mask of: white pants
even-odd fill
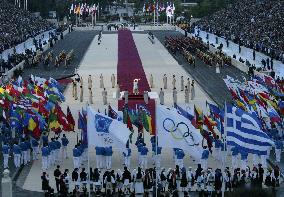
[[[27,152],[27,162],[30,162],[31,160],[31,149],[28,149]]]
[[[238,167],[238,162],[237,155],[233,155],[232,158],[232,165],[233,169],[239,168]]]
[[[159,155],[155,155],[155,165],[157,169],[160,169],[161,165],[161,155],[157,154]]]
[[[221,159],[221,148],[215,148],[215,158],[219,161],[221,161],[222,157]]]
[[[208,159],[201,159],[201,167],[205,170],[207,170],[208,166]]]
[[[87,156],[88,150],[89,149],[85,148],[82,154],[82,161],[86,162],[88,159],[88,154]]]
[[[105,156],[103,155],[99,155],[99,168],[104,168],[105,166]]]
[[[124,159],[124,163],[127,168],[130,168],[130,156],[125,156]]]
[[[253,166],[257,166],[259,162],[258,159],[258,155],[254,154],[253,155],[253,160],[252,158],[253,162]]]
[[[177,165],[178,165],[180,169],[184,167],[183,160],[184,159],[177,159]]]
[[[48,168],[48,164],[49,163],[48,159],[49,161],[48,156],[43,156],[42,159],[42,170],[47,170]]]
[[[263,168],[267,168],[267,155],[261,155],[261,163]]]
[[[246,169],[247,165],[247,160],[241,160],[241,169],[244,170]]]
[[[276,162],[280,162],[281,158],[281,149],[275,149],[276,158]]]
[[[39,148],[37,147],[33,147],[33,160],[38,160],[38,154]]]
[[[73,157],[73,162],[74,168],[79,168],[80,166],[80,158],[78,157]]]
[[[106,166],[108,170],[111,169],[111,164],[112,156],[105,156],[106,158],[105,157],[106,161]]]
[[[63,159],[66,159],[67,157],[67,146],[62,146],[62,153]]]
[[[96,164],[97,168],[100,168],[100,155],[96,155]]]
[[[4,164],[4,169],[7,168],[8,168],[8,166],[9,154],[3,154]]]
[[[141,155],[141,161],[142,159],[141,163],[141,167],[144,169],[147,169],[147,155]]]
[[[25,165],[27,164],[27,151],[22,151],[21,163]]]
[[[15,167],[20,167],[21,163],[21,154],[14,154],[14,163]]]

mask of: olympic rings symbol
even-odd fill
[[[199,143],[196,144],[193,136],[192,133],[189,128],[187,124],[183,122],[180,122],[176,125],[174,121],[172,119],[168,118],[166,118],[163,122],[163,127],[167,132],[171,133],[172,137],[177,140],[186,140],[186,141],[190,147],[191,146],[199,145]],[[189,138],[190,136],[192,143],[188,142],[187,140],[188,136]],[[176,133],[178,132],[179,134]]]

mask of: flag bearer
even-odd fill
[[[59,140],[58,141],[58,137],[56,137],[56,139],[54,143],[55,143],[55,162],[58,163],[60,162],[60,158],[59,157],[61,148],[61,144]]]
[[[27,148],[24,138],[23,140],[20,144],[21,152],[22,153],[21,156],[21,164],[22,164],[26,165],[27,163],[27,152],[28,146]]]
[[[73,150],[73,162],[74,168],[80,168],[80,158],[81,154],[79,149],[78,148],[76,144]]]
[[[61,137],[62,147],[62,151],[63,159],[67,159],[68,158],[67,155],[67,147],[69,143],[69,141],[64,133],[62,139]]]
[[[237,147],[235,146],[231,148],[232,154],[232,164],[233,170],[234,170],[238,168],[238,157],[239,151]]]
[[[55,164],[55,152],[56,146],[54,140],[54,138],[52,138],[50,142],[48,144],[50,152],[49,159],[49,164],[50,166]]]
[[[244,170],[246,169],[247,165],[247,161],[248,153],[245,151],[241,151],[241,169]]]
[[[183,150],[181,149],[180,149],[176,152],[177,162],[177,166],[178,164],[179,168],[183,168],[184,166],[183,160],[185,156],[185,154]]]
[[[204,146],[203,153],[202,151],[201,164],[203,169],[206,170],[207,170],[208,166],[208,163],[209,151],[207,147],[208,146]]]
[[[107,170],[110,170],[111,169],[112,157],[113,152],[112,147],[111,145],[110,147],[106,147],[105,150],[106,162],[106,166]]]
[[[100,169],[101,168],[101,164],[100,166],[101,162],[102,153],[101,149],[102,151],[101,147],[96,146],[95,148],[96,152],[96,158],[97,168]]]
[[[215,145],[215,152],[214,150],[215,154],[216,159],[220,161],[221,159],[221,148],[222,142],[219,138],[219,135],[217,135],[215,141],[214,139]]]
[[[43,144],[45,145],[41,148],[42,154],[42,170],[45,171],[48,169],[49,166],[48,162],[49,163],[48,159],[49,160],[50,151],[49,148],[47,144]]]
[[[141,149],[141,168],[147,169],[147,158],[148,148],[145,146],[144,145]]]
[[[10,148],[6,142],[2,147],[2,150],[4,162],[4,169],[8,168],[8,164],[9,156]]]
[[[130,164],[131,154],[131,149],[129,148],[125,149],[127,150],[126,154],[125,152],[123,152],[124,160],[124,165],[128,168],[130,168]]]
[[[281,158],[281,153],[283,149],[283,142],[281,141],[281,137],[277,137],[279,138],[275,141],[275,150],[276,158],[276,162],[280,162]]]
[[[20,167],[21,163],[21,148],[16,142],[13,146],[14,161],[14,164],[16,168],[19,167]]]
[[[31,150],[32,148],[31,143],[29,138],[27,138],[25,142],[27,149],[27,154],[26,152],[27,156],[27,162],[30,162],[31,160]]]
[[[39,145],[39,142],[35,139],[33,137],[32,141],[31,145],[32,143],[33,155],[33,160],[38,160]]]

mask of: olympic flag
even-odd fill
[[[129,139],[130,131],[123,123],[117,120],[112,119],[100,113],[98,113],[93,109],[89,106],[87,109],[87,123],[88,145],[91,146],[97,146],[102,147],[115,146],[120,149],[124,150],[126,146],[127,140]]]
[[[202,137],[200,133],[191,123],[188,119],[177,113],[176,109],[170,109],[159,104],[156,108],[156,121],[158,140],[158,144],[160,147],[173,148],[179,148],[189,152],[191,156],[197,160],[201,159],[202,151],[203,150],[201,145],[202,141]]]

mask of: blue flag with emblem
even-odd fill
[[[105,147],[114,146],[124,151],[127,142],[129,138],[130,132],[130,130],[120,121],[111,118],[103,114],[96,112],[93,108],[89,107],[87,109],[87,131],[88,145],[91,146],[96,146]]]

